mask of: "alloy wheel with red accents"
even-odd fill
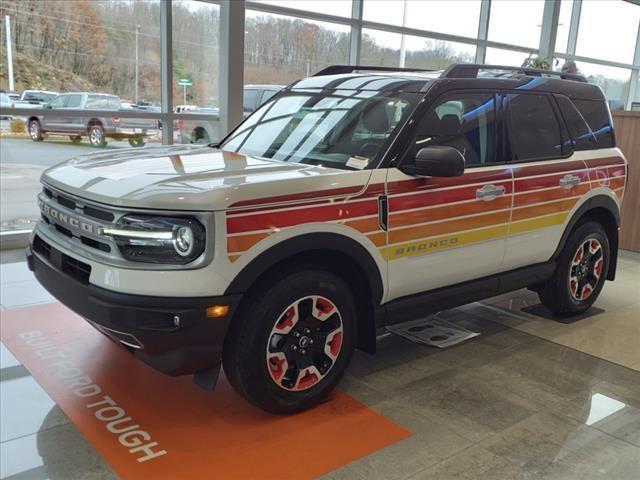
[[[556,265],[556,269],[550,278],[541,284],[534,285],[532,289],[536,291],[543,305],[557,315],[563,316],[579,314],[588,310],[596,300],[604,285],[608,274],[611,251],[611,243],[603,225],[596,221],[589,220],[580,223],[571,231],[559,255],[554,261]]]
[[[574,299],[578,301],[583,301],[589,298],[593,293],[601,277],[604,260],[603,249],[601,244],[596,238],[590,238],[581,243],[574,253],[569,271],[569,289]]]
[[[356,347],[357,310],[354,295],[348,283],[335,273],[307,264],[290,264],[274,270],[253,286],[245,296],[227,335],[223,349],[223,363],[225,374],[231,385],[250,402],[269,412],[281,414],[297,413],[326,401],[345,373]]]
[[[331,300],[321,295],[311,295],[300,298],[287,307],[276,320],[269,336],[266,352],[267,367],[272,380],[281,388],[291,391],[301,391],[306,390],[317,384],[329,373],[336,361],[342,348],[343,328],[342,318],[339,310]]]

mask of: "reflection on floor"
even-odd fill
[[[640,471],[640,267],[640,256],[627,254],[620,257],[617,281],[608,283],[596,305],[605,311],[570,324],[559,323],[520,311],[538,301],[529,291],[520,291],[442,313],[444,318],[483,335],[444,351],[418,345],[390,334],[380,338],[376,357],[358,353],[341,386],[347,392],[413,432],[413,436],[326,475],[324,478],[411,479],[434,478],[534,478],[575,479],[604,478],[636,480]],[[0,478],[21,479],[115,478],[115,474],[9,351],[2,345],[0,372]],[[2,309],[52,301],[20,261],[20,253],[2,253]]]

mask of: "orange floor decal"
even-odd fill
[[[249,405],[221,378],[214,393],[206,392],[193,385],[190,377],[173,378],[160,374],[138,361],[59,303],[2,311],[2,341],[43,387],[118,474],[124,479],[231,478],[311,478],[330,471],[409,436],[410,432],[340,391],[336,392],[332,401],[302,414],[287,417],[271,415]]]

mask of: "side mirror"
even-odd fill
[[[421,149],[417,152],[414,165],[401,165],[400,169],[404,172],[410,175],[444,177],[450,177],[459,176],[463,174],[465,166],[465,158],[458,150],[453,147],[447,146],[439,146],[433,145]]]

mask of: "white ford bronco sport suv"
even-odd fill
[[[377,67],[333,66],[291,85],[251,114],[217,146],[173,146],[94,154],[74,159],[45,171],[38,200],[43,217],[32,234],[27,259],[37,278],[55,297],[149,365],[170,375],[194,374],[197,385],[213,390],[221,363],[232,386],[252,403],[274,413],[301,411],[326,399],[346,370],[355,347],[374,354],[378,328],[524,287],[537,291],[544,306],[561,316],[583,312],[593,304],[607,279],[615,279],[619,218],[628,165],[615,143],[610,114],[602,91],[580,76],[522,68],[456,64],[443,72],[415,71]]]

